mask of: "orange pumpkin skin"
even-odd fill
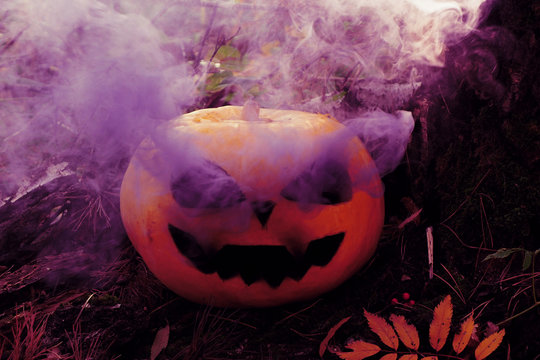
[[[241,307],[265,307],[311,298],[337,287],[367,262],[375,250],[383,223],[384,207],[381,182],[372,159],[355,136],[341,136],[347,132],[344,126],[327,116],[296,111],[260,109],[260,120],[251,121],[242,119],[242,107],[227,106],[223,108],[198,110],[171,121],[162,131],[162,144],[146,139],[135,153],[125,174],[120,193],[122,219],[129,238],[155,276],[174,292],[192,301],[220,306]],[[244,277],[237,274],[223,276],[212,270],[201,272],[196,259],[185,255],[172,235],[172,229],[179,229],[197,242],[204,253],[215,254],[222,249],[244,249],[268,251],[284,247],[296,258],[302,258],[313,240],[330,238],[341,233],[341,243],[326,265],[310,265],[304,275],[279,277],[272,285],[262,277],[246,282]],[[176,176],[192,166],[192,156],[217,165],[235,182],[242,193],[237,202],[203,208],[178,203],[184,193],[172,193],[171,186]],[[352,192],[347,200],[329,204],[314,203],[310,197],[284,196],[284,189],[302,174],[302,170],[328,154],[338,154],[351,180]],[[252,204],[271,202],[273,207],[264,222],[258,217]],[[282,265],[277,259],[276,268]],[[226,266],[235,266],[225,261]],[[264,257],[263,262],[272,261]]]

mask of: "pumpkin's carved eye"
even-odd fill
[[[311,166],[292,181],[281,191],[281,196],[288,200],[311,204],[337,204],[351,200],[353,194],[352,187],[352,183],[346,167],[340,162],[331,159],[327,160],[314,162]]]
[[[224,169],[209,161],[205,161],[200,165],[191,167],[172,178],[171,183],[171,189],[172,195],[176,202],[183,207],[203,209],[208,208],[215,209],[232,207],[246,200],[245,196],[236,182]]]
[[[260,280],[264,280],[273,288],[278,287],[287,276],[299,282],[307,272],[311,266],[325,267],[332,259],[337,252],[345,236],[344,232],[339,233],[311,241],[303,254],[291,254],[285,246],[265,245],[225,245],[216,252],[208,253],[203,250],[193,235],[183,231],[169,224],[168,229],[179,252],[189,259],[198,270],[205,274],[217,273],[220,278],[225,280],[238,276],[248,285]]]

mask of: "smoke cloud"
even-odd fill
[[[483,0],[440,1],[436,0],[372,1],[363,0],[271,1],[209,1],[165,0],[153,2],[138,0],[10,0],[0,4],[0,200],[13,199],[24,183],[30,184],[70,171],[74,173],[93,173],[97,191],[112,178],[119,179],[123,175],[99,171],[130,156],[143,138],[149,135],[156,141],[158,126],[190,109],[217,105],[221,98],[232,105],[242,105],[246,100],[255,99],[261,107],[292,109],[331,114],[351,128],[366,143],[382,175],[392,171],[400,162],[413,126],[412,115],[401,110],[424,80],[430,68],[444,66],[444,47],[457,42],[473,30],[478,23]],[[274,144],[278,152],[289,144]]]

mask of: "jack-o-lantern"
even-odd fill
[[[358,270],[373,254],[382,228],[384,213],[382,186],[375,165],[358,138],[329,116],[289,110],[260,109],[251,102],[243,107],[235,106],[198,110],[171,121],[142,143],[134,155],[123,180],[121,191],[121,214],[128,236],[152,272],[170,289],[189,300],[220,306],[250,307],[255,306],[270,306],[313,297],[336,287]]]

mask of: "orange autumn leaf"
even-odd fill
[[[418,355],[414,354],[407,354],[402,356],[398,359],[401,360],[418,360]]]
[[[488,356],[495,350],[496,350],[502,341],[505,334],[505,330],[504,329],[500,331],[490,335],[482,341],[481,341],[475,351],[475,359],[480,360],[484,359]]]
[[[420,360],[438,360],[438,357],[436,356],[430,356],[426,357],[424,357]]]
[[[397,351],[399,344],[399,340],[394,330],[390,324],[383,318],[364,310],[364,315],[368,321],[368,325],[373,332],[378,335],[378,336],[384,344]]]
[[[451,301],[451,296],[447,295],[435,309],[433,319],[429,329],[429,338],[431,346],[437,351],[441,350],[445,343],[449,333],[450,329],[453,312],[453,307]]]
[[[358,340],[360,341],[355,341],[345,346],[353,351],[349,352],[339,352],[335,353],[342,359],[347,360],[361,360],[376,354],[381,350],[379,346],[364,341]]]
[[[389,353],[391,354],[387,354],[380,358],[379,360],[397,360],[397,358],[398,354],[394,353]]]
[[[319,348],[319,354],[321,358],[322,358],[328,346],[330,339],[334,336],[336,332],[344,323],[348,321],[351,317],[350,316],[345,318],[340,321],[330,329],[326,336],[322,341]]]
[[[405,346],[410,349],[417,350],[419,346],[419,339],[418,332],[415,326],[408,323],[404,316],[391,314],[390,319],[394,326],[399,337]]]
[[[454,351],[458,354],[462,352],[468,344],[470,340],[474,330],[475,326],[474,320],[472,314],[466,319],[466,320],[462,322],[460,332],[455,335],[452,343]]]

